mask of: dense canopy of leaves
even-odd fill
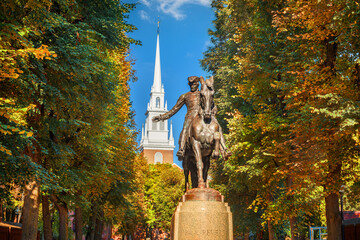
[[[1,198],[12,199],[11,186],[24,186],[31,178],[40,183],[42,195],[50,195],[69,208],[80,206],[86,212],[103,216],[100,220],[114,220],[107,216],[104,210],[122,206],[123,211],[132,207],[127,194],[136,190],[140,185],[136,183],[139,157],[137,157],[136,138],[128,82],[134,79],[131,61],[127,60],[129,45],[138,42],[128,37],[127,33],[136,29],[126,22],[128,14],[135,5],[122,3],[118,1],[83,1],[63,0],[21,1],[5,0],[0,3],[0,156],[0,184],[9,192],[3,192]]]
[[[216,12],[215,29],[209,31],[213,45],[204,54],[204,58],[201,62],[204,68],[215,74],[220,121],[229,132],[228,139],[234,155],[226,164],[217,164],[217,176],[225,173],[227,177],[216,178],[214,183],[227,190],[230,203],[233,196],[243,196],[244,207],[234,206],[234,210],[246,214],[250,208],[259,215],[254,215],[254,222],[261,215],[261,223],[267,224],[270,238],[275,236],[277,230],[272,228],[289,220],[291,224],[298,221],[297,227],[320,224],[317,217],[308,218],[316,213],[319,205],[325,200],[329,234],[329,239],[336,239],[338,233],[333,232],[334,227],[331,223],[339,221],[338,208],[330,208],[331,202],[338,204],[339,189],[342,184],[354,189],[359,181],[358,135],[359,123],[359,47],[359,27],[358,22],[360,11],[360,6],[352,1],[304,1],[300,0],[258,1],[227,1],[215,0],[211,3]],[[242,220],[236,223],[240,233],[253,232],[252,223]],[[357,201],[350,198],[356,194],[349,194],[348,201]]]

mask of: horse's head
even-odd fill
[[[203,77],[201,77],[200,80],[201,84],[200,99],[200,104],[202,111],[203,116],[205,121],[209,121],[211,118],[212,109],[214,108],[214,104],[213,97],[214,93],[213,82],[213,77],[211,77],[205,81]]]

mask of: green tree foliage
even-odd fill
[[[43,1],[16,1],[8,0],[1,3],[0,45],[1,49],[0,92],[0,150],[1,158],[0,183],[5,185],[14,184],[21,186],[31,179],[40,184],[42,194],[54,196],[53,200],[69,208],[80,206],[91,215],[91,209],[97,209],[93,214],[100,216],[102,221],[106,220],[105,208],[119,207],[132,208],[125,195],[137,189],[132,187],[137,172],[136,137],[129,95],[128,81],[134,79],[131,63],[127,59],[129,44],[138,42],[125,35],[136,28],[126,22],[127,15],[135,5],[122,3],[115,1],[59,1],[55,0]],[[13,198],[9,191],[4,197]]]
[[[170,227],[172,215],[174,213],[175,209],[183,194],[184,184],[184,179],[182,171],[178,168],[176,168],[169,164],[150,164],[148,174],[145,179],[146,179],[144,187],[144,193],[147,217],[147,223],[152,227],[162,228],[164,230],[170,231]]]
[[[236,190],[227,197],[237,196],[252,196],[245,200],[246,204],[238,209],[244,213],[251,207],[256,212],[261,213],[262,223],[268,225],[269,238],[273,238],[283,222],[290,221],[293,238],[304,225],[315,225],[319,218],[309,218],[325,198],[329,239],[337,239],[339,232],[338,191],[342,184],[355,187],[359,180],[358,139],[359,115],[357,82],[359,75],[358,57],[359,31],[356,23],[359,12],[358,4],[348,1],[245,1],[212,1],[216,13],[215,30],[210,32],[213,44],[204,55],[202,62],[204,68],[213,72],[217,81],[219,116],[222,120],[228,119],[229,140],[234,156],[222,167],[219,163],[219,172],[224,171],[227,177],[219,180],[229,191]],[[243,220],[236,222],[243,232],[250,228],[250,224]]]

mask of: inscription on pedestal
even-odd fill
[[[206,239],[211,240],[222,240],[227,234],[227,230],[223,229],[224,230],[214,229],[207,229],[199,230],[190,229],[186,230],[183,230],[183,231],[180,235],[184,236],[186,240],[197,239],[201,239],[201,237],[206,237]]]

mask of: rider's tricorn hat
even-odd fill
[[[188,82],[191,83],[195,83],[200,81],[200,78],[196,76],[192,76],[188,77]]]

